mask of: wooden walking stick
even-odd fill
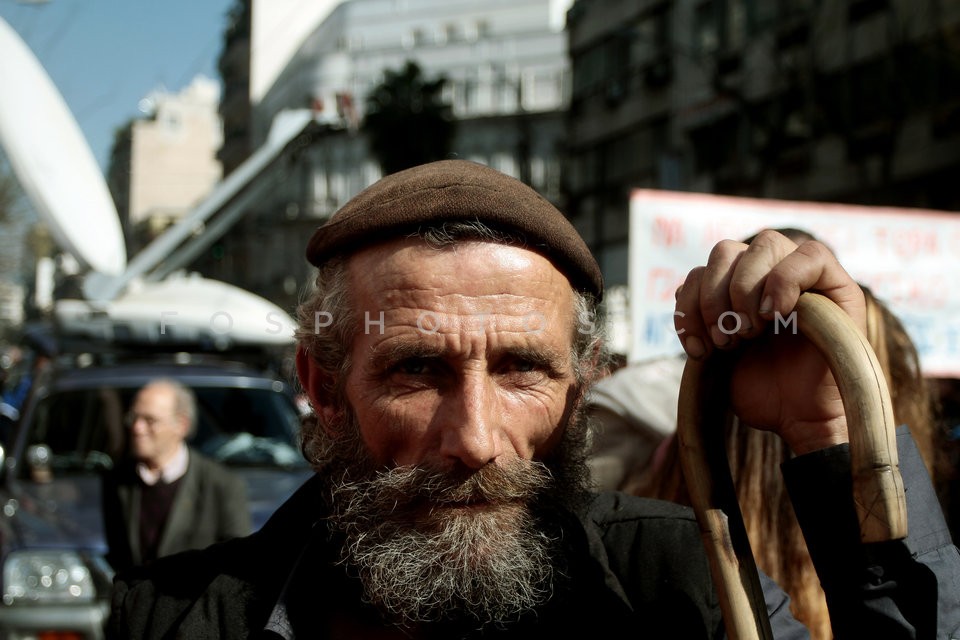
[[[729,413],[727,387],[729,359],[719,353],[703,361],[688,360],[682,377],[678,410],[678,430],[681,464],[706,549],[728,636],[733,640],[768,639],[772,637],[759,577],[743,522],[726,455],[723,431]],[[851,319],[831,301],[822,295],[808,292],[801,295],[796,308],[796,326],[821,351],[838,383],[848,424],[854,495],[863,542],[874,542],[903,538],[907,534],[906,507],[895,442],[893,411],[886,380],[870,344]]]

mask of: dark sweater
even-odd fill
[[[140,486],[140,500],[139,529],[141,558],[144,563],[154,561],[158,556],[158,549],[161,536],[182,478],[178,478],[175,482],[167,483],[161,480],[151,486],[141,481]]]

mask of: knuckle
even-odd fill
[[[704,266],[699,266],[690,270],[687,275],[682,284],[676,289],[675,294],[678,304],[684,303],[688,304],[697,299],[705,270]]]
[[[817,240],[810,240],[798,246],[798,251],[811,257],[818,258],[822,258],[835,259],[835,255],[832,250],[823,243]]]
[[[709,263],[714,263],[720,261],[726,261],[737,254],[742,252],[747,246],[735,240],[726,239],[718,242],[711,250],[708,260]]]
[[[778,244],[787,238],[784,235],[773,229],[766,228],[757,233],[751,243],[751,246],[756,245],[767,245]]]
[[[793,279],[787,269],[777,264],[767,275],[765,281],[765,289],[769,291],[772,290],[774,291],[779,290],[790,284]]]

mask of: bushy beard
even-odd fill
[[[463,468],[442,470],[413,467],[375,468],[352,416],[347,416],[340,438],[322,443],[323,454],[311,461],[330,479],[331,528],[343,534],[342,560],[360,578],[366,600],[376,606],[387,620],[403,625],[450,620],[477,626],[508,623],[548,601],[563,570],[558,531],[543,517],[547,504],[568,503],[582,495],[586,477],[581,419],[571,420],[559,453],[550,464],[518,459],[485,466],[480,471]]]

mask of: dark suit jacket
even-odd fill
[[[225,467],[191,449],[186,473],[181,480],[159,542],[158,557],[187,550],[204,548],[216,542],[247,535],[252,531],[244,481]],[[124,460],[104,476],[103,488],[103,514],[108,550],[107,558],[115,570],[119,571],[142,563],[138,528],[141,486],[133,460]]]

